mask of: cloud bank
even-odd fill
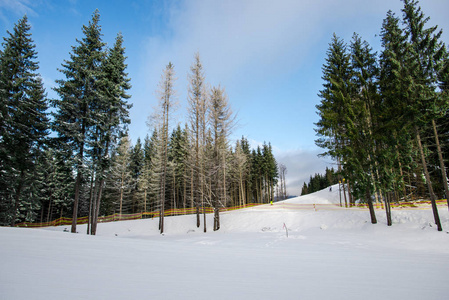
[[[329,158],[318,157],[318,154],[322,152],[320,149],[309,149],[311,150],[297,149],[299,150],[281,151],[283,152],[275,151],[275,157],[279,165],[281,163],[287,167],[286,181],[287,189],[287,193],[290,195],[294,195],[299,196],[304,183],[308,183],[311,175],[317,173],[324,174],[326,167],[333,167],[333,163]]]

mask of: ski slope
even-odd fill
[[[322,204],[339,203],[338,187],[333,187],[333,191],[326,190],[276,203],[221,214],[221,230],[212,232],[212,216],[208,214],[207,233],[196,227],[196,218],[192,215],[165,218],[165,235],[158,234],[158,219],[116,222],[99,224],[97,236],[86,236],[86,226],[78,226],[79,235],[63,232],[68,226],[40,229],[0,228],[0,299],[447,299],[448,290],[446,277],[449,266],[449,215],[447,206],[438,207],[444,231],[439,233],[433,224],[432,210],[393,210],[393,226],[387,227],[383,210],[377,210],[378,224],[371,225],[368,210],[341,208]]]

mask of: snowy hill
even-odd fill
[[[369,224],[369,210],[339,208],[330,204],[339,203],[338,188],[334,187],[332,193],[327,189],[316,193],[275,203],[221,214],[221,230],[212,232],[212,216],[208,215],[207,234],[196,228],[195,216],[168,217],[165,222],[166,234],[162,236],[158,233],[158,219],[116,222],[99,224],[98,236],[86,236],[86,226],[78,226],[79,235],[63,232],[67,226],[40,229],[0,228],[0,299],[241,299],[447,299],[446,275],[449,268],[449,214],[446,205],[439,208],[444,232],[439,232],[434,228],[432,210],[393,210],[393,227],[387,227],[383,210],[377,210],[378,225]]]

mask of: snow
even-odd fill
[[[196,218],[192,215],[165,218],[166,234],[158,234],[158,219],[105,223],[99,224],[97,236],[86,236],[86,225],[77,227],[79,234],[64,232],[67,226],[38,229],[14,228],[0,228],[0,299],[447,299],[448,288],[446,278],[449,267],[449,215],[447,206],[440,206],[439,210],[444,232],[437,232],[431,209],[409,209],[393,210],[393,226],[387,227],[384,210],[377,210],[378,224],[370,224],[368,209],[348,209],[333,207],[329,203],[339,203],[338,187],[334,187],[332,193],[326,190],[276,203],[221,214],[221,230],[213,232],[212,216],[208,214],[207,233],[196,227]]]

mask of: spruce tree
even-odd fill
[[[37,55],[30,32],[31,28],[26,15],[16,23],[12,33],[8,31],[3,43],[3,50],[0,57],[0,94],[1,98],[0,147],[0,224],[14,226],[20,215],[21,211],[34,207],[38,208],[38,204],[34,203],[33,197],[23,197],[24,190],[31,185],[36,162],[42,154],[44,141],[48,133],[48,120],[47,113],[48,103],[41,78],[37,72],[38,68]]]
[[[320,91],[321,102],[317,107],[320,119],[316,124],[316,131],[319,138],[315,141],[318,146],[327,150],[321,155],[328,155],[337,160],[339,167],[339,172],[352,180],[360,183],[360,195],[365,189],[365,197],[370,206],[370,212],[372,223],[377,223],[371,201],[371,191],[374,180],[370,176],[374,171],[371,166],[374,160],[373,155],[374,144],[372,136],[373,132],[370,108],[373,104],[375,89],[372,85],[375,75],[374,64],[375,60],[368,45],[355,35],[351,46],[352,54],[347,53],[346,44],[334,34],[327,53],[326,63],[323,68],[324,89]],[[345,204],[347,201],[345,192]],[[338,180],[343,182],[342,177]]]
[[[379,131],[384,134],[380,137],[385,151],[382,158],[385,158],[383,165],[388,169],[397,170],[397,174],[394,179],[396,186],[403,191],[404,197],[406,194],[404,179],[404,173],[408,170],[412,163],[411,159],[412,155],[410,147],[411,137],[411,127],[407,96],[405,92],[409,83],[406,79],[409,73],[407,61],[407,47],[405,38],[402,30],[399,25],[400,20],[390,10],[383,22],[381,33],[382,44],[383,50],[380,56],[380,68],[379,87],[381,98],[380,97],[379,124]]]
[[[128,136],[126,135],[121,138],[118,146],[113,155],[110,169],[108,169],[106,183],[107,188],[105,197],[112,203],[108,205],[114,206],[114,212],[118,212],[120,220],[123,213],[127,213],[131,212],[131,201],[130,196],[132,189],[135,185],[135,181],[132,174],[131,163],[132,165],[131,154],[132,148]]]
[[[439,137],[435,125],[435,120],[442,108],[445,108],[445,103],[440,103],[436,88],[438,85],[438,76],[444,65],[443,57],[445,53],[445,49],[440,39],[442,31],[437,31],[437,26],[425,28],[426,24],[430,18],[425,16],[418,4],[420,2],[413,0],[404,0],[403,18],[408,47],[407,48],[410,59],[408,62],[413,63],[413,67],[409,67],[411,84],[406,92],[411,102],[409,108],[411,111],[413,128],[421,159],[423,169],[430,196],[435,222],[439,232],[442,228],[435,200],[436,199],[431,180],[426,159],[420,131],[420,127],[425,125],[431,123],[436,137]]]
[[[352,76],[350,65],[350,57],[347,51],[347,47],[343,40],[338,37],[334,34],[328,49],[327,54],[326,62],[323,66],[323,74],[322,79],[324,80],[323,87],[319,94],[321,101],[317,108],[320,119],[315,125],[317,126],[316,131],[319,138],[315,142],[319,147],[328,150],[321,155],[328,155],[341,163],[341,150],[347,141],[345,137],[346,129],[344,119],[346,116],[346,110],[347,105],[351,100],[351,95],[350,80]]]
[[[130,161],[131,159],[130,166],[131,175],[133,180],[133,184],[131,193],[132,203],[132,213],[137,212],[142,205],[142,201],[141,194],[139,190],[139,184],[138,186],[139,179],[142,175],[143,170],[144,166],[144,152],[140,138],[138,138],[135,145],[131,148]]]
[[[371,198],[367,193],[377,192],[377,181],[378,167],[375,138],[377,127],[377,123],[378,91],[377,77],[378,71],[376,56],[367,42],[361,40],[360,36],[355,33],[350,45],[351,55],[351,72],[352,76],[350,81],[351,89],[351,100],[347,105],[345,117],[347,143],[343,149],[343,161],[345,161],[345,167],[344,171],[346,182],[354,182],[353,189],[348,188],[348,193],[354,190],[356,198],[366,196],[368,203],[371,204]],[[370,211],[373,222],[374,213],[370,204]],[[350,193],[350,203],[352,197]]]
[[[95,213],[92,226],[92,234],[96,234],[96,225],[101,202],[102,194],[105,178],[105,173],[110,166],[110,154],[117,140],[125,133],[127,124],[130,124],[129,115],[129,109],[133,106],[126,102],[131,96],[127,94],[127,90],[131,88],[130,80],[127,76],[126,70],[127,66],[125,62],[126,58],[124,53],[123,38],[120,32],[117,36],[113,47],[109,49],[101,65],[100,76],[97,80],[97,83],[100,97],[96,103],[92,110],[95,122],[90,133],[88,143],[91,149],[94,168],[97,171],[96,182],[95,182],[97,193],[95,193],[94,206]]]
[[[67,144],[69,147],[77,175],[75,185],[75,194],[71,232],[76,232],[76,228],[79,202],[83,171],[86,155],[86,150],[90,131],[95,124],[96,120],[96,108],[101,105],[101,97],[99,85],[102,74],[101,66],[105,57],[103,50],[104,44],[101,39],[101,28],[99,24],[100,16],[98,10],[93,13],[92,19],[87,26],[84,25],[82,29],[84,36],[82,40],[77,40],[78,45],[72,47],[72,51],[70,54],[70,60],[66,60],[62,65],[63,68],[59,70],[66,78],[55,81],[58,85],[55,89],[60,98],[52,101],[56,110],[54,114],[53,129],[58,135],[58,141]]]
[[[178,208],[182,205],[186,209],[186,199],[187,169],[188,147],[188,139],[186,130],[181,129],[181,127],[178,123],[178,126],[173,131],[170,139],[169,146],[169,154],[168,152],[169,161],[172,165],[171,172],[172,177],[171,184],[171,190],[172,208]]]

